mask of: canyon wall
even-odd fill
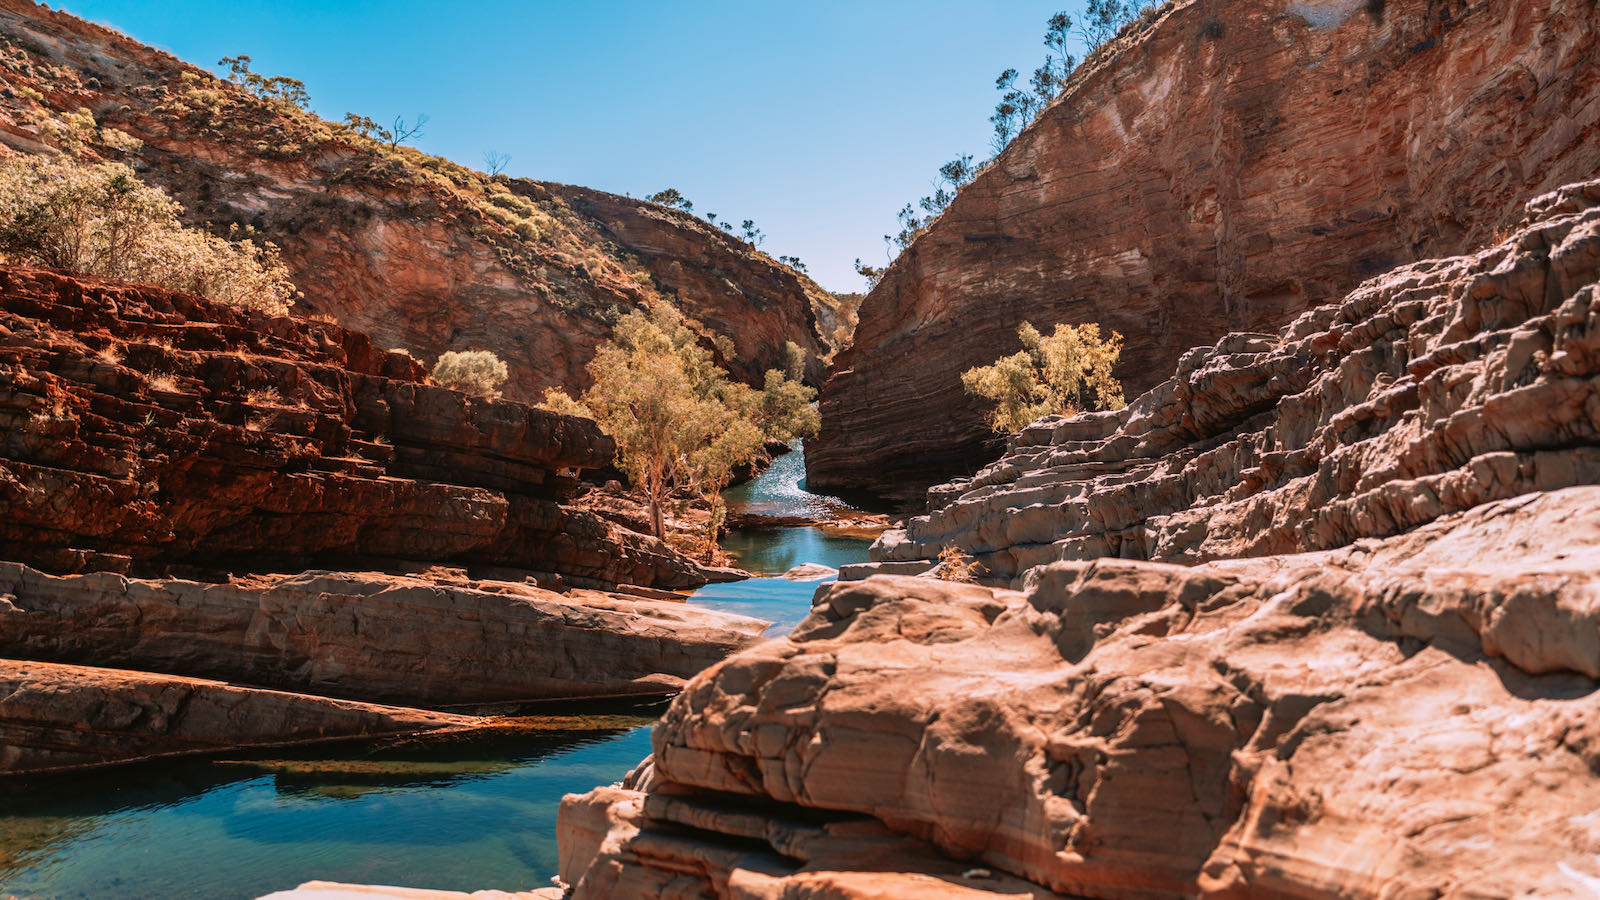
[[[1127,339],[1117,372],[1131,397],[1159,383],[1186,350],[1233,332],[1272,332],[1308,309],[1336,300],[1365,279],[1408,260],[1465,252],[1516,221],[1526,198],[1600,171],[1600,14],[1588,0],[1513,0],[1504,3],[1198,0],[1178,3],[1090,57],[1064,91],[892,266],[862,306],[854,345],[840,356],[822,392],[823,432],[807,446],[812,486],[914,492],[936,481],[975,471],[1001,448],[958,380],[961,372],[1017,350],[1016,325],[1098,322]]]
[[[884,896],[1162,898],[1584,897],[1600,879],[1600,730],[1600,235],[1600,183],[1591,180],[1535,198],[1499,242],[1475,254],[1403,265],[1272,333],[1238,333],[1181,358],[1175,374],[1122,411],[1040,420],[993,466],[930,491],[931,512],[884,536],[854,578],[819,590],[810,616],[788,637],[739,652],[691,681],[654,732],[654,756],[623,782],[563,801],[561,875],[572,898],[663,895],[744,898]],[[946,547],[975,556],[984,585],[878,573],[931,568]]]
[[[247,311],[144,285],[0,265],[0,657],[0,773],[105,764],[156,755],[445,729],[496,727],[491,720],[433,714],[422,707],[604,696],[666,696],[704,667],[758,640],[765,623],[696,607],[650,585],[685,589],[731,573],[700,567],[665,544],[574,505],[579,471],[609,465],[615,448],[591,421],[426,384],[414,359],[377,348],[366,336],[327,322]]]
[[[411,358],[375,348],[366,336],[328,323],[244,311],[161,289],[19,267],[0,267],[0,499],[8,513],[0,524],[0,557],[56,571],[165,571],[173,566],[295,570],[320,561],[367,557],[507,566],[581,582],[692,587],[707,576],[660,541],[619,527],[564,503],[578,487],[577,470],[609,465],[614,447],[590,420],[554,414],[512,401],[484,399],[421,383],[421,369]]]
[[[297,312],[330,316],[387,348],[407,350],[429,364],[446,350],[489,349],[511,368],[506,396],[532,402],[549,386],[580,390],[590,381],[584,367],[619,315],[648,302],[671,302],[704,333],[730,338],[738,356],[727,361],[735,376],[759,385],[764,370],[783,365],[785,341],[794,341],[807,353],[810,379],[819,381],[827,348],[819,340],[812,305],[827,294],[812,281],[699,218],[661,206],[579,187],[485,175],[407,147],[371,140],[284,103],[274,103],[101,26],[21,0],[0,0],[0,144],[28,153],[62,147],[128,164],[183,203],[189,223],[219,230],[238,224],[279,245],[303,297]],[[80,108],[91,112],[97,125],[86,128],[69,120]]]

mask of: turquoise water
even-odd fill
[[[387,748],[353,747],[341,753],[216,761],[174,762],[47,778],[0,790],[0,898],[250,898],[315,879],[431,888],[523,890],[546,885],[556,870],[555,814],[562,795],[617,781],[650,752],[649,727],[640,727],[660,710],[636,710],[629,727],[544,735],[503,735]]]
[[[859,538],[836,536],[818,527],[735,529],[722,542],[739,567],[760,576],[777,576],[803,563],[817,563],[836,569],[845,564],[867,561],[870,541]],[[861,512],[838,498],[813,494],[805,489],[804,449],[797,442],[795,450],[778,458],[758,478],[723,493],[731,512],[783,516],[831,517]],[[780,636],[789,632],[809,612],[810,602],[821,581],[793,581],[776,577],[759,577],[744,581],[706,586],[693,593],[692,602],[771,621],[767,636]]]
[[[547,886],[556,869],[555,816],[562,795],[618,781],[650,751],[649,726],[662,708],[609,705],[582,709],[596,720],[544,722],[545,731],[375,747],[368,744],[234,759],[175,761],[0,785],[0,899],[53,900],[60,898],[252,898],[314,879],[425,888],[523,890]],[[743,568],[774,575],[806,561],[836,567],[867,558],[867,540],[835,538],[814,527],[738,532],[727,543]],[[818,583],[765,577],[700,589],[690,601],[773,621],[769,635],[785,634],[806,615]],[[802,456],[797,452],[784,457],[731,501],[768,504],[769,515],[817,515],[784,510],[832,510],[832,500],[804,494]]]

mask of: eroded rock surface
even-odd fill
[[[225,749],[481,727],[483,720],[475,717],[259,689],[218,681],[0,658],[0,773],[23,774]]]
[[[575,471],[610,464],[614,445],[590,421],[423,384],[415,361],[374,347],[366,336],[322,321],[261,315],[150,287],[17,267],[0,267],[0,505],[0,557],[55,571],[151,570],[176,564],[288,569],[357,555],[512,566],[597,583],[689,588],[705,582],[697,567],[661,542],[561,504],[576,485]]]
[[[425,706],[621,695],[668,695],[687,678],[757,639],[765,623],[682,603],[579,590],[558,594],[529,585],[495,581],[451,585],[434,578],[358,572],[311,572],[281,577],[259,576],[240,584],[207,584],[173,579],[139,580],[108,573],[55,577],[12,563],[0,563],[0,655],[218,678],[287,690],[373,701]]]
[[[1178,2],[1145,29],[1114,42],[1082,66],[1060,98],[975,180],[895,264],[862,305],[854,345],[840,356],[821,394],[822,433],[806,447],[812,488],[920,489],[976,470],[1000,451],[982,420],[982,403],[963,392],[959,373],[1017,350],[1016,325],[1096,322],[1127,337],[1118,374],[1133,397],[1165,379],[1186,349],[1237,332],[1274,332],[1310,308],[1337,300],[1364,280],[1407,261],[1469,252],[1518,220],[1525,199],[1600,172],[1600,14],[1589,0],[1520,0],[1489,6],[1450,2]]]
[[[950,546],[975,556],[992,578],[1019,582],[1028,568],[1054,561],[1112,556],[1186,563],[1330,548],[1403,531],[1449,513],[1525,493],[1600,480],[1600,181],[1564,187],[1529,203],[1527,217],[1504,240],[1476,254],[1403,266],[1360,287],[1343,302],[1306,312],[1278,334],[1238,334],[1185,355],[1175,375],[1120,411],[1039,421],[1018,436],[1014,450],[977,474],[930,490],[931,512],[884,536],[873,552],[877,560],[928,560]]]
[[[926,841],[963,866],[998,869],[1050,890],[1091,897],[1584,896],[1600,849],[1595,721],[1600,721],[1600,487],[1579,487],[1487,504],[1397,537],[1337,550],[1186,567],[1141,561],[1057,562],[1031,571],[1024,593],[886,575],[831,587],[791,639],[761,644],[697,678],[656,729],[653,772],[629,788],[605,788],[563,804],[563,875],[579,897],[678,895],[750,898],[794,896],[824,864],[791,835],[798,830],[831,848],[876,828]],[[873,888],[842,886],[828,896],[916,895],[917,854],[875,861]]]

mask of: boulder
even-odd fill
[[[1031,571],[1024,593],[892,575],[832,586],[793,636],[749,649],[694,680],[656,729],[653,766],[630,784],[564,800],[562,874],[576,898],[676,894],[721,897],[792,897],[834,867],[815,853],[864,835],[905,846],[861,865],[872,877],[832,876],[830,897],[910,896],[961,868],[1007,873],[1041,891],[1105,898],[1245,897],[1578,896],[1600,875],[1596,727],[1600,710],[1600,487],[1576,487],[1486,504],[1392,538],[1329,551],[1186,566],[1114,559],[1053,563]]]

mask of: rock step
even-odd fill
[[[487,719],[249,687],[220,681],[118,669],[0,658],[0,775],[32,774],[242,748],[298,745],[334,740],[402,735],[486,727]]]

